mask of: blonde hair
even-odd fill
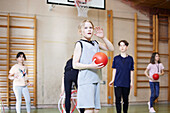
[[[94,30],[94,23],[93,25],[92,21],[88,20],[84,20],[79,24],[78,29],[79,33],[83,32],[81,31],[83,26],[84,26],[86,22],[92,23],[91,24]]]

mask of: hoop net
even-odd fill
[[[91,4],[91,0],[74,0],[76,8],[77,8],[78,12],[78,16],[81,17],[88,17],[87,13],[88,13],[90,2]]]

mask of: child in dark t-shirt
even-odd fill
[[[130,91],[130,87],[131,89],[133,85],[133,79],[134,63],[133,58],[129,55],[126,52],[128,48],[129,43],[125,40],[120,40],[118,44],[119,45],[120,55],[118,55],[114,57],[112,66],[113,70],[113,75],[112,80],[109,84],[109,86],[112,86],[114,83],[114,89],[116,100],[116,107],[117,113],[121,113],[121,96],[123,99],[123,112],[126,113],[127,113],[128,109],[128,100]]]

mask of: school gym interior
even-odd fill
[[[78,26],[80,22],[86,19],[91,20],[95,26],[99,26],[103,28],[106,37],[111,41],[114,46],[114,52],[105,52],[108,57],[108,63],[106,67],[102,68],[102,80],[100,90],[102,108],[98,113],[112,113],[116,112],[115,104],[114,89],[113,87],[109,87],[108,85],[112,78],[112,67],[113,57],[119,54],[118,42],[121,40],[125,40],[129,41],[128,54],[134,57],[134,72],[133,87],[130,92],[129,101],[129,113],[148,113],[148,107],[147,103],[150,97],[150,89],[148,79],[144,74],[144,71],[149,63],[152,52],[159,52],[161,61],[165,68],[165,74],[160,79],[160,94],[154,105],[157,113],[170,113],[170,72],[169,74],[170,66],[170,0],[100,0],[88,7],[87,17],[82,17],[78,16],[78,8],[74,5],[74,0],[69,4],[67,3],[63,5],[62,0],[0,0],[0,87],[1,107],[1,111],[7,113],[15,113],[15,105],[16,101],[12,87],[12,81],[8,79],[9,68],[16,63],[15,55],[16,57],[17,52],[22,51],[26,54],[28,60],[24,63],[28,66],[29,78],[33,86],[28,87],[29,89],[31,100],[31,113],[61,113],[57,106],[60,99],[62,77],[64,76],[64,67],[67,60],[72,56],[76,41],[80,40],[80,36],[78,32]],[[25,101],[23,97],[22,102],[22,112],[26,113],[25,106]],[[100,6],[94,5],[101,1]],[[93,39],[98,40],[94,35]],[[79,113],[76,109],[74,112]]]

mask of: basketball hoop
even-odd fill
[[[81,17],[89,17],[87,15],[89,8],[89,7],[91,0],[74,0],[76,8],[77,8],[78,12],[78,16]]]

